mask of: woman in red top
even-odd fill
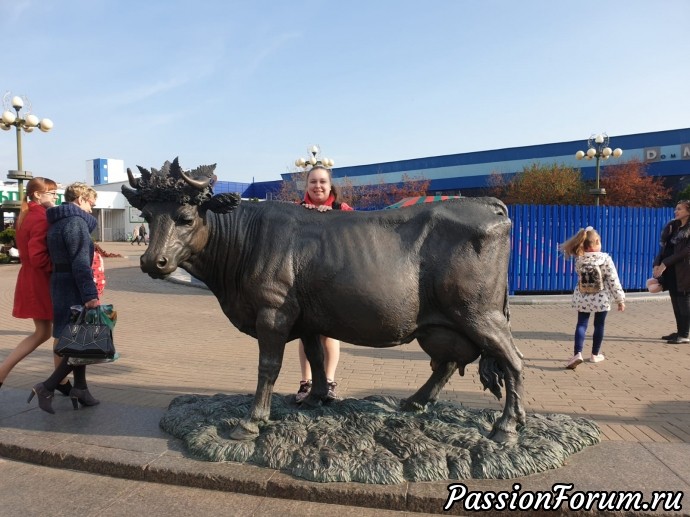
[[[53,312],[50,294],[50,277],[52,268],[46,240],[48,225],[46,214],[46,209],[55,205],[57,183],[47,178],[35,177],[26,184],[26,192],[16,224],[16,241],[21,262],[21,267],[17,278],[12,315],[17,318],[32,318],[35,326],[34,332],[22,340],[0,365],[0,387],[14,366],[51,337]]]
[[[330,170],[320,165],[316,165],[308,172],[306,180],[306,191],[302,206],[321,212],[332,210],[354,211],[352,207],[343,202],[339,202],[337,190],[333,184]],[[335,375],[340,353],[340,341],[321,335],[321,340],[324,351],[324,364],[328,385],[327,398],[332,399],[338,398],[335,389],[337,385],[335,381]],[[311,368],[304,351],[304,345],[300,339],[299,350],[299,355],[302,377],[299,389],[295,397],[296,403],[301,403],[310,393],[312,382]]]

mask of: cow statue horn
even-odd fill
[[[135,189],[139,187],[139,179],[138,179],[134,177],[130,168],[127,168],[127,173],[130,186]]]
[[[198,180],[191,177],[184,171],[180,169],[180,173],[185,182],[186,182],[191,186],[199,190],[202,190],[209,186],[210,180],[211,182],[211,177],[206,177],[208,178]]]

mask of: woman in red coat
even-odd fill
[[[55,205],[57,183],[47,178],[35,177],[26,184],[26,193],[16,225],[16,241],[21,262],[14,296],[13,316],[17,318],[32,318],[35,326],[34,332],[22,340],[0,365],[0,387],[14,366],[51,337],[53,312],[50,294],[50,278],[52,266],[47,246],[46,237],[48,226],[46,215],[46,209]]]

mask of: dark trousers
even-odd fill
[[[690,292],[670,290],[669,292],[677,327],[678,336],[685,338],[689,337],[690,329]]]
[[[594,313],[594,326],[592,352],[593,355],[598,355],[600,351],[604,336],[604,332],[605,320],[608,313],[607,311]],[[576,327],[575,336],[574,351],[575,355],[583,351],[585,337],[590,315],[590,313],[578,311],[578,319]]]

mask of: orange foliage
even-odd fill
[[[338,186],[341,199],[356,208],[382,208],[392,204],[406,197],[421,196],[426,195],[428,189],[431,181],[421,177],[413,178],[403,173],[400,183],[394,184],[385,183],[383,177],[380,177],[377,184],[358,186],[353,186],[352,181],[345,176]]]
[[[665,186],[662,178],[647,176],[646,167],[638,158],[633,158],[627,162],[617,165],[608,166],[602,169],[600,182],[602,187],[606,189],[607,194],[601,198],[601,203],[612,206],[649,207],[659,207],[666,206],[671,198],[671,189]]]
[[[284,180],[281,182],[279,191],[275,194],[275,199],[290,202],[301,202],[304,196],[304,189],[306,182],[307,171],[298,171],[293,173],[290,180]]]
[[[355,186],[350,178],[346,177],[335,180],[340,202],[344,202],[356,208],[382,208],[407,197],[426,195],[431,181],[420,177],[413,178],[403,173],[400,184],[386,184],[381,176],[378,183],[371,185]],[[283,181],[275,198],[284,201],[300,202],[303,198],[307,171],[301,171],[294,174],[291,179]]]
[[[584,185],[579,170],[560,164],[543,165],[532,163],[507,181],[502,174],[493,171],[488,180],[490,194],[509,204],[573,205],[582,204],[587,202]]]

